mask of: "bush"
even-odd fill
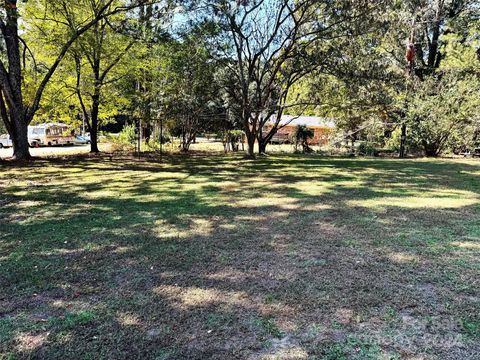
[[[137,140],[137,136],[135,130],[135,125],[126,125],[118,135],[113,134],[108,136],[108,140],[112,145],[113,150],[129,150],[133,149],[135,145]]]
[[[119,142],[126,144],[135,145],[135,144],[137,140],[136,129],[134,125],[125,125],[118,137]]]
[[[156,137],[152,137],[149,142],[145,143],[144,147],[148,150],[155,151],[159,151],[163,147],[160,145],[164,145],[163,148],[165,151],[165,145],[169,144],[173,141],[172,140],[168,135],[164,135]]]
[[[361,143],[360,144],[357,150],[359,155],[373,156],[377,156],[378,154],[378,152],[376,148],[372,145],[365,142]]]

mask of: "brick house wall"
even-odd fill
[[[309,144],[314,145],[324,145],[328,144],[330,137],[334,132],[334,128],[313,126],[307,126],[314,130],[314,138],[309,141]],[[296,130],[297,125],[288,125],[279,129],[272,140],[272,142],[276,142],[283,143],[292,142],[294,134]],[[265,131],[269,131],[269,127],[266,127]]]

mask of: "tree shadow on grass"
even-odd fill
[[[239,166],[230,158],[196,159],[169,169],[150,164],[127,169],[127,178],[119,180],[113,177],[122,165],[80,163],[61,168],[54,184],[38,182],[44,172],[40,167],[27,194],[19,193],[20,187],[9,184],[3,194],[10,204],[2,209],[0,266],[1,302],[2,342],[0,353],[47,358],[248,358],[286,350],[276,347],[276,339],[286,339],[281,345],[307,355],[322,357],[331,342],[342,344],[351,336],[374,339],[383,353],[420,355],[429,352],[443,358],[456,355],[473,359],[479,344],[464,337],[459,320],[471,317],[478,303],[475,243],[478,239],[479,204],[461,205],[463,191],[474,200],[478,190],[469,173],[480,169],[475,165],[409,163],[408,169],[401,163],[284,157]],[[74,180],[68,170],[92,172],[94,177],[84,183]],[[425,194],[427,201],[413,206],[401,201]],[[311,191],[303,182],[326,185],[318,191]],[[439,207],[429,200],[446,198],[460,201],[441,203]],[[101,177],[106,165],[111,178],[108,183]],[[427,328],[432,318],[443,326]],[[109,188],[123,185],[117,192]],[[32,175],[22,173],[27,181]]]

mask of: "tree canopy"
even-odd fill
[[[352,1],[282,0],[232,1],[203,0],[181,1],[113,0],[45,1],[41,0],[18,3],[13,0],[4,0],[0,7],[0,93],[0,115],[13,140],[15,158],[29,158],[27,128],[32,121],[59,120],[80,127],[82,123],[92,136],[92,151],[97,152],[97,133],[100,127],[123,116],[141,127],[154,128],[159,118],[166,120],[173,134],[181,137],[184,151],[200,132],[222,132],[239,129],[245,133],[248,156],[253,157],[256,142],[260,153],[266,152],[267,145],[285,124],[280,121],[284,114],[308,114],[334,118],[346,141],[354,142],[367,136],[375,138],[378,145],[398,148],[402,156],[406,150],[436,156],[445,151],[463,151],[479,145],[479,126],[480,22],[477,2],[465,0]],[[412,53],[410,60],[405,55],[407,47]]]

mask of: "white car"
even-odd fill
[[[90,138],[86,136],[77,135],[74,140],[74,144],[79,145],[91,144],[90,143]]]
[[[13,145],[12,141],[9,135],[0,135],[0,148],[10,147],[14,146]]]

